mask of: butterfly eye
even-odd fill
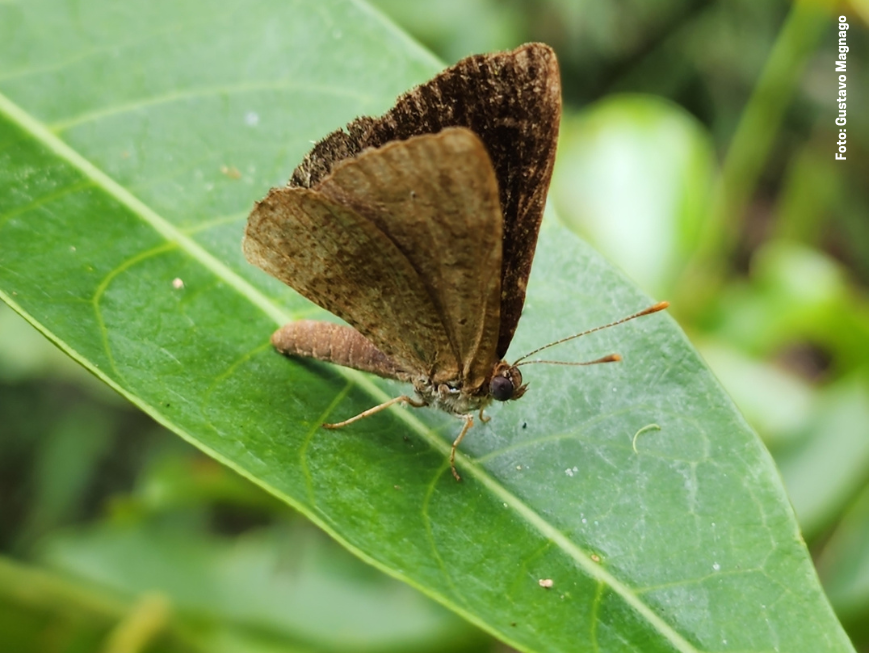
[[[513,397],[514,389],[514,384],[510,378],[503,376],[495,376],[490,383],[490,392],[493,398],[498,401],[508,401]]]

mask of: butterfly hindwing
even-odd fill
[[[243,244],[244,253],[248,260],[311,300],[349,323],[408,372],[427,374],[438,368],[458,374],[458,364],[440,318],[430,300],[426,289],[408,260],[376,226],[353,210],[314,190],[297,188],[272,189],[265,199],[258,203],[250,215]]]

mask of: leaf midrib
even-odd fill
[[[53,153],[78,170],[98,188],[140,217],[169,242],[174,242],[189,255],[243,296],[279,325],[291,321],[292,315],[277,307],[263,294],[130,192],[74,150],[43,124],[0,92],[0,111]],[[483,629],[494,632],[490,625],[458,606],[448,598],[392,570],[344,539],[323,519],[305,505],[252,475],[246,470],[201,442],[136,395],[131,393],[48,330],[7,294],[0,291],[0,297],[71,357],[157,421],[238,473],[305,514],[333,537],[358,556],[387,574],[406,582],[443,603]],[[627,586],[597,564],[561,531],[545,520],[475,463],[459,452],[464,474],[471,475],[547,539],[553,542],[592,578],[609,587],[682,653],[698,653],[697,649],[658,615]],[[447,456],[450,446],[418,419],[406,411],[398,411],[397,415],[419,434],[431,447]],[[338,365],[339,372],[377,399],[386,400],[388,395],[363,374]],[[506,633],[496,632],[497,636],[504,639]]]

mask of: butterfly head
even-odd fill
[[[527,389],[527,384],[523,384],[522,375],[518,368],[509,364],[504,361],[500,361],[494,368],[493,375],[489,385],[489,391],[492,398],[498,401],[505,401],[519,399],[524,395]]]

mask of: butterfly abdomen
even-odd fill
[[[410,375],[399,367],[395,361],[378,349],[368,340],[353,328],[328,322],[302,320],[287,324],[272,334],[271,343],[279,352],[285,355],[311,358],[406,382],[410,381]]]

